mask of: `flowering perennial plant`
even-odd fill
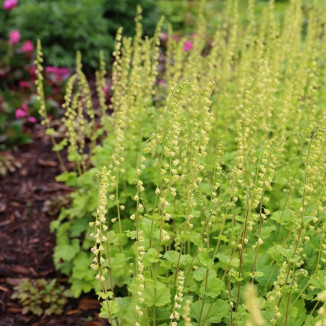
[[[102,53],[96,83],[100,106],[99,114],[92,111],[89,87],[81,70],[81,60],[78,54],[76,74],[68,82],[64,122],[68,131],[69,156],[74,153],[76,171],[62,174],[58,179],[76,187],[71,208],[63,210],[51,227],[57,230],[57,246],[53,255],[58,268],[69,275],[74,295],[95,289],[103,302],[101,316],[108,319],[112,325],[324,325],[326,228],[326,164],[325,155],[326,95],[326,11],[324,1],[312,1],[307,12],[300,0],[291,1],[282,22],[276,18],[273,0],[263,9],[261,21],[256,18],[255,1],[249,1],[247,22],[245,27],[239,17],[237,0],[228,0],[221,23],[208,50],[205,43],[206,28],[203,13],[199,12],[197,32],[191,44],[174,38],[172,28],[168,30],[165,67],[158,72],[160,54],[159,39],[162,20],[153,38],[142,37],[141,9],[136,18],[136,33],[133,39],[122,36],[122,28],[117,32],[112,75],[112,103],[108,109],[103,96],[105,69]],[[84,146],[90,144],[87,161]],[[102,122],[95,132],[94,120]],[[95,181],[95,174],[99,177],[99,186]],[[157,79],[164,80],[165,88]]]

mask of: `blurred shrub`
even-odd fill
[[[65,289],[65,287],[56,283],[56,278],[48,281],[44,279],[30,280],[27,279],[15,287],[15,291],[12,296],[12,299],[18,299],[21,305],[23,305],[22,313],[26,314],[29,312],[39,316],[43,314],[48,315],[56,314],[58,315],[62,314],[65,305],[68,301],[68,299],[71,295],[70,291]]]
[[[109,56],[113,49],[115,33],[119,26],[123,26],[125,30],[125,34],[133,34],[134,18],[136,11],[136,7],[139,2],[142,5],[146,19],[144,21],[144,26],[145,32],[149,33],[154,30],[154,26],[158,16],[158,10],[156,6],[156,0],[145,0],[141,1],[127,0],[49,0],[26,0],[19,3],[18,7],[10,13],[11,17],[9,22],[13,29],[17,29],[21,32],[23,39],[30,39],[34,41],[38,38],[42,41],[46,58],[49,64],[57,66],[71,66],[74,64],[76,51],[78,50],[85,54],[84,59],[86,68],[93,68],[97,67],[99,50],[104,50]],[[0,27],[1,31],[5,27]]]
[[[118,28],[121,26],[123,27],[124,35],[128,35],[130,36],[134,35],[134,18],[136,14],[137,6],[139,4],[141,5],[143,13],[143,18],[142,22],[144,34],[150,35],[154,34],[155,27],[160,15],[160,11],[157,5],[158,0],[121,0],[117,1],[113,0],[103,0],[104,6],[105,11],[104,16],[108,21],[108,29],[111,35],[114,35]]]
[[[181,32],[181,34],[195,32],[197,23],[198,9],[200,6],[201,0],[157,0],[157,3],[162,13],[166,17],[166,21],[172,24],[173,27],[176,32]],[[213,34],[217,25],[218,27],[221,23],[221,22],[227,19],[224,14],[222,9],[226,6],[227,0],[206,0],[205,5],[205,16],[209,34]],[[247,23],[248,15],[248,0],[239,0],[238,3],[240,20],[245,23]],[[275,4],[276,14],[283,13],[290,0],[275,0]],[[256,11],[258,15],[257,19],[261,18],[262,9],[264,8],[269,0],[255,0]],[[303,0],[303,3],[311,1],[309,0]]]
[[[8,31],[8,25],[6,23],[6,18],[8,15],[4,10],[0,9],[0,39],[6,39],[8,34],[7,29]]]
[[[39,105],[35,92],[35,88],[34,84],[35,80],[34,51],[34,45],[31,40],[21,39],[20,34],[18,30],[11,30],[11,36],[0,39],[0,151],[5,150],[11,147],[22,145],[27,142],[31,141],[31,128],[37,121],[38,116],[37,112]],[[45,66],[44,76],[45,78],[45,91],[47,98],[47,111],[52,115],[57,115],[66,81],[70,75],[69,69],[49,66]],[[1,158],[0,160],[0,171],[1,169]]]
[[[108,52],[113,43],[113,38],[107,34],[108,23],[103,17],[103,9],[102,0],[71,0],[68,2],[64,0],[27,0],[20,3],[18,7],[12,11],[12,19],[11,24],[21,32],[23,38],[35,40],[38,38],[41,39],[49,63],[58,66],[69,66],[73,65],[76,51],[79,50],[86,54],[85,59],[89,66],[95,67],[98,61],[98,52],[100,48]]]

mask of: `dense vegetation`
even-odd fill
[[[324,1],[312,1],[304,15],[300,0],[292,1],[282,21],[276,18],[272,0],[266,6],[258,23],[253,0],[248,5],[248,23],[244,26],[240,19],[236,0],[228,0],[210,50],[206,46],[205,38],[206,28],[205,18],[200,10],[197,31],[191,44],[175,39],[169,29],[165,65],[159,62],[161,20],[153,38],[142,38],[141,11],[137,15],[135,38],[122,37],[122,29],[117,32],[112,77],[113,98],[109,109],[105,104],[103,93],[105,71],[103,53],[97,75],[97,88],[101,110],[98,116],[93,109],[90,89],[82,71],[81,54],[77,55],[76,73],[68,80],[63,121],[68,136],[53,148],[58,152],[67,145],[69,160],[74,164],[74,171],[63,173],[58,179],[75,188],[71,207],[63,210],[52,226],[57,232],[57,245],[54,256],[57,267],[70,278],[74,296],[95,289],[103,302],[101,316],[116,325],[325,325],[325,264],[326,260],[325,219],[326,184],[325,135],[326,112],[325,108],[326,10]],[[51,136],[55,136],[55,130],[49,128],[42,85],[42,52],[38,45],[38,91],[42,116]],[[102,127],[95,127],[98,119]]]
[[[74,58],[76,51],[79,50],[83,52],[86,60],[88,69],[96,67],[98,51],[101,49],[109,53],[112,52],[114,45],[114,36],[119,26],[124,25],[128,33],[133,33],[133,18],[136,10],[137,2],[126,0],[113,1],[109,0],[72,0],[68,2],[64,0],[55,1],[51,0],[26,0],[19,2],[17,0],[17,6],[6,12],[0,12],[0,37],[6,40],[8,33],[12,30],[19,30],[23,39],[29,39],[36,43],[37,38],[41,40],[45,49],[46,60],[50,65],[61,66],[73,66]],[[159,10],[155,0],[141,0],[139,2],[150,19],[145,20],[146,33],[150,33],[154,28],[159,15],[158,14]]]

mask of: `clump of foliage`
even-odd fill
[[[0,148],[1,150],[14,145],[20,145],[29,141],[29,137],[24,131],[24,125],[29,126],[37,121],[33,115],[37,111],[32,108],[32,102],[31,95],[34,88],[33,71],[33,48],[27,48],[28,51],[25,51],[24,42],[20,42],[20,33],[15,30],[16,36],[12,37],[6,35],[6,38],[0,40],[0,55],[2,59],[0,62]],[[18,113],[22,113],[20,116],[15,114],[18,108]]]
[[[58,216],[62,208],[68,206],[71,202],[70,196],[66,194],[62,195],[57,195],[52,197],[44,202],[42,209],[43,212],[50,216]]]
[[[44,48],[47,62],[52,65],[59,66],[73,66],[76,51],[80,51],[84,53],[85,61],[88,69],[97,67],[97,58],[99,50],[103,50],[107,53],[111,53],[114,46],[114,36],[118,28],[122,24],[126,24],[128,31],[132,33],[132,22],[136,6],[134,1],[121,0],[117,1],[107,0],[71,0],[68,2],[65,0],[26,0],[20,2],[17,8],[11,11],[0,30],[0,34],[2,28],[8,29],[8,26],[19,30],[24,38],[33,40],[40,39]],[[145,23],[148,30],[157,22],[157,8],[154,0],[136,1],[141,3],[149,14],[150,19]]]
[[[0,177],[4,177],[5,176],[9,173],[12,173],[21,168],[21,163],[16,160],[14,156],[9,153],[5,152],[1,152],[3,153],[0,153]]]
[[[117,1],[105,0],[103,1],[104,11],[104,16],[108,22],[108,31],[112,37],[113,45],[114,43],[114,36],[119,28],[123,26],[124,30],[124,34],[130,36],[134,34],[134,25],[133,20],[136,10],[138,4],[142,7],[143,13],[144,18],[142,22],[144,34],[151,35],[153,30],[154,30],[158,19],[159,19],[159,7],[156,0],[141,0],[137,1],[129,0],[123,0]]]
[[[28,40],[22,40],[19,30],[13,30],[4,38],[0,40],[0,55],[1,59],[0,64],[0,150],[30,142],[30,129],[37,121],[38,102],[36,97],[35,82],[34,51],[34,45],[32,41]],[[70,75],[68,68],[64,67],[60,68],[51,66],[45,66],[45,77],[46,83],[45,90],[49,112],[55,115],[60,105],[59,103],[62,99],[62,94],[64,90],[65,81]]]
[[[21,305],[24,307],[22,311],[23,314],[27,314],[29,312],[39,316],[43,314],[48,315],[54,314],[61,315],[64,307],[68,300],[71,295],[69,290],[65,289],[65,287],[57,284],[55,279],[48,281],[44,279],[38,279],[36,280],[25,280],[15,287],[15,291],[12,296],[12,299],[18,299]]]
[[[324,322],[324,292],[326,241],[326,192],[325,127],[326,11],[324,2],[313,1],[307,14],[303,12],[300,0],[292,0],[282,21],[276,19],[273,0],[264,8],[262,20],[257,21],[254,1],[248,1],[248,25],[242,26],[236,0],[227,0],[224,13],[225,21],[216,31],[210,52],[204,51],[206,27],[205,19],[200,9],[197,31],[191,46],[185,47],[184,39],[176,40],[169,28],[166,49],[166,63],[162,73],[163,83],[157,83],[160,48],[159,44],[160,22],[153,38],[142,38],[141,13],[136,17],[135,38],[122,37],[122,30],[117,32],[112,77],[112,116],[108,115],[101,90],[105,73],[103,62],[96,77],[101,107],[99,117],[92,113],[89,88],[82,72],[81,57],[77,56],[77,72],[69,81],[65,100],[67,140],[62,146],[68,146],[69,159],[74,162],[75,171],[62,174],[57,179],[77,188],[73,194],[71,207],[63,209],[57,221],[51,227],[57,231],[57,245],[54,255],[56,266],[69,276],[74,296],[95,289],[103,302],[101,316],[108,319],[112,325],[243,325],[247,324],[262,325],[313,325]],[[101,126],[95,129],[93,121],[101,121]]]

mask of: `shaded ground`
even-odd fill
[[[57,199],[69,193],[70,189],[55,181],[55,177],[61,172],[56,159],[56,154],[52,152],[48,136],[44,136],[43,129],[35,127],[33,143],[21,147],[18,152],[14,154],[17,159],[23,166],[20,170],[0,180],[0,325],[12,326],[29,325],[81,325],[94,326],[107,325],[97,317],[99,306],[94,296],[87,296],[77,299],[71,299],[65,308],[64,313],[60,316],[44,316],[38,317],[31,314],[22,315],[22,308],[18,302],[10,298],[13,291],[13,287],[25,278],[44,278],[48,279],[57,278],[61,284],[68,286],[67,280],[55,270],[52,259],[52,255],[55,242],[55,235],[49,232],[49,225],[51,220],[55,219],[58,212],[57,208],[61,206]],[[55,201],[54,207],[48,204]]]

